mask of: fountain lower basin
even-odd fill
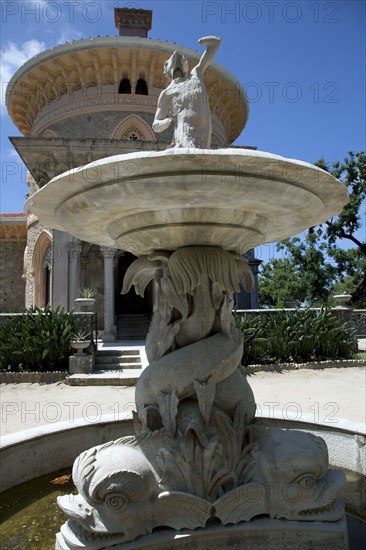
[[[338,213],[347,200],[346,188],[330,174],[310,164],[259,151],[232,149],[211,150],[191,149],[170,149],[162,152],[142,152],[109,157],[58,175],[26,202],[26,209],[36,215],[44,225],[69,232],[78,238],[104,246],[116,246],[140,256],[158,249],[173,250],[185,246],[219,246],[226,250],[242,253],[258,245],[279,240],[301,232],[310,226],[321,223]]]
[[[56,505],[56,495],[70,492],[69,486],[57,488],[50,485],[50,480],[61,474],[52,472],[59,468],[69,467],[61,473],[70,473],[72,462],[85,446],[106,440],[133,433],[132,414],[124,414],[123,419],[113,419],[113,415],[107,415],[101,418],[99,423],[91,424],[84,420],[76,421],[72,429],[66,423],[28,430],[11,436],[4,436],[0,456],[2,467],[2,490],[9,489],[2,500],[5,511],[5,522],[11,515],[13,523],[20,521],[18,529],[5,523],[1,543],[5,548],[13,548],[13,540],[28,544],[27,548],[47,549],[53,547],[54,535],[63,519],[63,515]],[[357,550],[359,542],[359,531],[364,529],[365,518],[363,508],[364,477],[362,452],[364,437],[361,426],[351,425],[343,421],[334,426],[292,420],[280,418],[257,418],[258,424],[299,429],[309,431],[324,438],[328,445],[331,465],[336,468],[347,468],[347,482],[343,494],[350,515],[361,518],[362,523],[351,517],[347,517],[350,550]],[[144,537],[142,541],[130,544],[136,548],[141,544],[146,548],[149,544],[177,544],[191,541],[191,534],[185,531],[180,531],[177,536],[168,529]],[[233,535],[246,527],[242,524],[230,528],[229,535]],[[263,527],[263,520],[259,519],[250,526],[254,531]],[[6,502],[13,503],[17,500],[11,496],[11,486],[20,505],[9,504],[8,512]],[[223,531],[217,534],[218,525],[214,529],[215,537],[225,535]],[[19,488],[18,483],[27,480],[33,480]],[[271,527],[271,521],[267,518],[267,528]],[[41,479],[37,478],[47,473],[50,474]],[[31,522],[30,528],[22,524]],[[37,500],[41,495],[41,506]]]

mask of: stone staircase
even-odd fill
[[[100,346],[96,353],[96,359],[94,369],[91,374],[73,374],[67,378],[68,385],[109,385],[134,386],[147,362],[144,345],[129,346],[123,345],[123,342],[116,342],[112,345],[106,346]]]
[[[116,329],[117,327],[116,339],[121,341],[138,340],[145,340],[148,331],[150,326],[151,318],[150,314],[124,314],[122,315],[118,315],[117,318]]]
[[[147,366],[147,362],[144,344],[151,320],[149,314],[125,314],[117,316],[117,322],[116,341],[112,343],[98,343],[98,349],[96,353],[95,364],[92,374],[73,374],[67,378],[68,385],[109,385],[132,386],[136,385],[138,379],[143,369]]]
[[[96,360],[94,370],[97,371],[123,371],[127,369],[137,369],[141,370],[142,368],[141,358],[139,349],[99,349],[96,354]]]

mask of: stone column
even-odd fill
[[[236,309],[240,310],[243,309],[259,309],[259,300],[258,277],[258,268],[262,261],[255,258],[254,249],[252,249],[247,252],[244,255],[248,261],[252,271],[254,278],[254,282],[252,290],[250,292],[246,292],[240,284],[241,289],[239,293],[235,293],[235,301]]]
[[[68,305],[69,309],[71,309],[75,306],[74,301],[79,295],[79,289],[80,283],[79,279],[80,271],[80,256],[82,248],[81,244],[75,243],[69,243],[68,246],[69,270],[69,282]]]
[[[254,284],[250,294],[251,294],[251,309],[259,309],[259,299],[258,276],[258,271],[259,266],[262,262],[262,261],[255,258],[251,260],[250,259],[249,264],[252,270],[254,278]]]
[[[116,331],[114,309],[115,311],[114,296],[114,279],[113,275],[114,263],[114,258],[116,249],[105,247],[100,247],[100,249],[104,259],[104,326],[103,341],[107,342],[110,341],[115,341]]]

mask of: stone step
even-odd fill
[[[128,315],[124,316],[118,316],[117,319],[117,325],[124,324],[128,325],[133,324],[140,324],[138,323],[145,324],[150,323],[150,317],[148,316],[133,316]]]
[[[97,386],[101,385],[124,386],[135,386],[142,371],[135,369],[133,370],[127,369],[122,372],[110,372],[101,370],[93,372],[92,374],[74,374],[66,378],[65,382],[69,385],[78,386]]]
[[[95,369],[100,369],[121,371],[123,369],[141,369],[142,367],[140,351],[137,349],[130,349],[126,350],[120,349],[112,349],[108,350],[97,350]]]
[[[117,326],[119,326],[146,325],[150,324],[151,320],[149,316],[139,316],[118,316],[117,319]]]
[[[120,354],[120,355],[115,353],[106,355],[102,352],[98,352],[96,355],[96,362],[105,364],[114,363],[121,363],[119,364],[128,363],[141,363],[141,359],[140,354],[134,355],[129,355],[125,356],[124,354]]]
[[[117,316],[116,331],[116,338],[123,340],[138,340],[145,339],[148,332],[151,320],[150,315],[146,314],[128,314]]]
[[[118,356],[116,355],[123,356],[139,356],[140,352],[139,349],[123,349],[117,348],[115,349],[98,349],[97,353],[104,356]]]
[[[114,370],[137,369],[141,369],[142,367],[141,361],[137,363],[121,363],[117,362],[109,363],[102,363],[98,361],[95,365],[93,369],[106,370]]]
[[[132,341],[141,340],[145,340],[148,331],[145,332],[140,330],[138,331],[133,331],[129,332],[125,331],[121,332],[117,332],[116,337],[120,340],[128,340]]]

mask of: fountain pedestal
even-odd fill
[[[311,165],[256,151],[176,149],[155,153],[138,153],[108,158],[57,177],[30,199],[29,206],[45,225],[66,229],[82,240],[91,240],[103,246],[117,245],[139,256],[125,275],[124,292],[133,284],[140,295],[152,280],[156,298],[152,322],[146,344],[149,365],[140,377],[136,389],[135,435],[89,449],[75,461],[73,479],[80,493],[75,497],[64,497],[58,502],[71,519],[61,528],[57,544],[64,549],[88,548],[95,550],[129,543],[138,537],[149,535],[155,528],[202,529],[214,522],[239,525],[261,515],[269,516],[274,522],[286,518],[291,533],[293,522],[304,522],[303,532],[313,540],[323,540],[323,531],[315,532],[312,522],[331,522],[336,532],[344,514],[343,502],[337,495],[345,479],[342,472],[329,470],[327,449],[323,439],[301,432],[256,426],[254,397],[241,367],[242,338],[235,327],[232,316],[232,296],[241,281],[248,291],[252,282],[251,273],[241,253],[254,246],[293,235],[338,213],[347,200],[345,188],[332,176]],[[231,543],[223,526],[221,532],[227,548]],[[190,539],[200,548],[199,535],[193,534]],[[254,538],[255,528],[245,528]],[[173,544],[182,544],[178,534]]]
[[[73,550],[80,548],[101,549],[129,543],[138,537],[149,535],[155,528],[168,527],[179,531],[183,529],[205,529],[188,536],[195,548],[220,547],[237,547],[239,531],[232,535],[222,527],[213,527],[214,523],[223,525],[240,524],[261,516],[307,523],[308,527],[293,527],[286,535],[290,547],[296,538],[326,543],[328,547],[339,548],[345,534],[338,523],[344,516],[344,505],[338,494],[345,480],[343,472],[328,469],[327,447],[321,438],[302,432],[255,426],[255,399],[241,366],[243,349],[242,336],[235,326],[232,314],[233,302],[232,297],[241,282],[248,291],[252,283],[252,274],[244,257],[215,246],[187,246],[172,252],[160,250],[137,259],[126,272],[123,292],[128,292],[132,284],[141,296],[149,282],[154,281],[156,299],[153,317],[146,345],[146,351],[150,363],[139,378],[136,388],[135,435],[89,449],[79,456],[73,466],[73,479],[79,493],[76,497],[67,496],[59,498],[59,505],[71,518],[61,529],[58,539],[59,548]],[[274,535],[273,548],[285,547],[275,522],[266,524],[267,536]],[[243,530],[256,548],[263,543],[263,533],[259,536],[254,524]],[[319,520],[335,523],[334,532],[323,527],[319,531],[308,523]],[[183,549],[186,542],[177,534],[172,545]],[[159,540],[160,549],[166,544]]]

